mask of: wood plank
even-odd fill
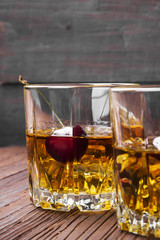
[[[87,240],[103,240],[105,239],[110,240],[114,239],[119,240],[130,240],[134,239],[138,240],[147,239],[140,236],[125,232],[121,232],[117,225],[116,215],[115,210],[96,212],[81,212],[77,209],[72,210],[69,212],[62,212],[40,209],[42,208],[36,208],[29,199],[28,190],[28,185],[26,165],[26,151],[24,147],[6,147],[1,149],[0,147],[1,165],[5,164],[10,169],[16,169],[15,173],[10,172],[11,175],[4,174],[2,179],[0,179],[0,201],[1,205],[0,224],[0,239],[4,240],[23,239],[42,240],[46,239],[59,240],[67,239],[68,240],[72,239]],[[23,172],[21,169],[21,164],[18,165],[17,162],[23,162],[25,168]],[[13,161],[10,160],[9,156],[12,156]]]
[[[1,22],[0,25],[0,38],[2,42],[0,50],[1,64],[0,62],[1,75],[0,82],[16,82],[19,72],[32,82],[72,82],[85,81],[107,82],[105,81],[124,82],[128,81],[135,82],[151,81],[159,83],[159,57],[160,43],[159,24],[160,14],[159,3],[154,0],[129,1],[119,0],[109,1],[99,0],[89,0],[85,1],[81,0],[59,1],[39,1],[32,3],[28,3],[18,0],[15,2],[1,0],[0,7]]]
[[[26,170],[27,166],[26,148],[24,147],[22,147],[20,152],[17,153],[17,147],[9,147],[11,148],[4,147],[6,148],[2,148],[1,150],[3,153],[1,157],[0,166],[1,170],[0,175],[0,179],[6,178],[7,177],[11,175],[13,175],[19,172]],[[24,159],[25,161],[22,160]]]
[[[23,87],[19,84],[10,84],[6,85],[0,85],[0,130],[1,134],[0,141],[0,146],[4,146],[15,145],[19,144],[20,145],[24,145],[25,143],[25,123],[24,106]],[[18,81],[18,75],[16,79],[17,83]],[[10,156],[12,156],[12,152],[10,152]],[[2,154],[5,154],[4,150]],[[0,155],[1,159],[2,155]]]

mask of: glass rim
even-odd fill
[[[114,92],[119,93],[132,92],[136,92],[134,93],[139,92],[160,92],[160,84],[156,84],[158,85],[141,85],[137,86],[139,85],[132,87],[133,86],[129,87],[115,87],[110,90],[112,94],[113,91]]]
[[[60,89],[63,88],[61,89],[68,88],[79,88],[98,87],[96,88],[103,87],[101,88],[105,87],[109,87],[108,88],[112,87],[125,86],[123,85],[128,86],[139,86],[139,84],[137,83],[41,83],[39,84],[28,84],[23,87],[26,89],[35,89],[40,88],[53,89],[51,88],[55,89],[56,88]]]

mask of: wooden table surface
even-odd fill
[[[48,210],[44,210],[40,208],[36,208],[29,199],[27,173],[27,159],[25,147],[11,146],[13,147],[6,147],[0,148],[0,240],[25,239],[44,239],[61,240],[65,239],[69,240],[73,240],[77,239],[82,240],[89,239],[100,240],[104,239],[113,240],[129,240],[156,239],[154,238],[147,238],[121,231],[117,225],[116,214],[114,210],[100,212],[98,213],[89,213],[79,212],[78,208],[68,212],[60,212]]]

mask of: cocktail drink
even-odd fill
[[[49,85],[45,84],[43,85],[27,85],[24,90],[25,96],[26,133],[28,157],[29,187],[30,196],[34,204],[43,208],[57,210],[70,210],[76,206],[82,211],[94,210],[92,211],[106,210],[110,209],[114,203],[115,192],[114,181],[112,138],[112,133],[110,124],[109,97],[109,89],[117,84],[51,84]]]
[[[112,136],[110,130],[105,129],[102,127],[97,127],[94,131],[98,130],[97,134],[92,132],[93,128],[88,127],[88,131],[84,127],[85,134],[88,136],[56,136],[49,134],[49,130],[44,131],[42,130],[33,134],[27,133],[27,145],[30,169],[29,173],[30,191],[31,197],[37,206],[41,206],[45,208],[68,210],[73,207],[75,201],[80,210],[86,210],[91,209],[96,210],[107,209],[111,209],[111,198],[114,191],[113,166],[112,149]],[[32,171],[37,172],[37,179],[34,178]],[[106,197],[107,193],[109,197]]]
[[[104,210],[112,208],[114,194],[115,190],[114,186],[113,167],[112,135],[109,118],[109,107],[108,94],[110,86],[103,86],[62,84],[56,85],[29,85],[25,86],[25,102],[26,124],[26,132],[28,159],[29,181],[29,186],[30,196],[36,206],[41,206],[42,208],[58,210],[69,210],[76,206],[81,210]]]
[[[159,113],[160,105],[160,86],[142,86],[144,87],[133,88],[128,90],[127,88],[116,88],[111,90],[110,98],[111,100],[111,115],[113,130],[113,143],[115,163],[116,198],[117,204],[117,214],[119,226],[124,230],[146,236],[152,234],[156,237],[160,237],[160,111]]]

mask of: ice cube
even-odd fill
[[[160,137],[156,137],[155,139],[154,137],[153,143],[154,147],[156,147],[159,151],[160,149]]]
[[[130,139],[125,141],[124,144],[125,148],[126,147],[132,148],[130,147],[135,148],[146,148],[146,140],[145,142],[142,138],[138,137],[135,137],[137,138],[130,138]]]
[[[85,127],[85,130],[88,136],[94,135],[95,137],[95,135],[98,136],[103,136],[101,135],[106,136],[111,136],[112,134],[112,132],[111,127],[96,125],[92,125]]]
[[[56,130],[53,132],[52,136],[73,136],[73,127],[64,127],[64,128]]]

